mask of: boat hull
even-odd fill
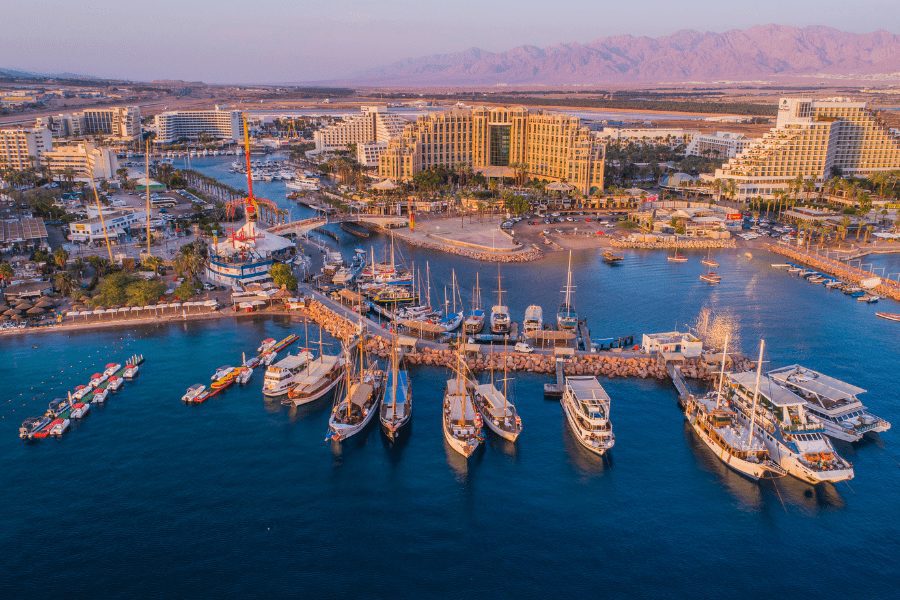
[[[376,399],[374,404],[360,422],[352,425],[339,425],[330,420],[329,430],[332,435],[331,440],[339,443],[345,441],[365,429],[372,420],[379,408],[380,400]]]
[[[293,398],[289,397],[288,403],[298,406],[311,403],[322,398],[330,392],[337,384],[340,380],[340,375],[344,367],[341,367],[332,374],[329,375],[322,387],[306,396],[301,396]]]
[[[607,445],[599,445],[591,443],[591,436],[581,433],[581,429],[578,424],[576,419],[567,403],[563,400],[561,404],[569,426],[572,433],[580,445],[589,451],[599,456],[603,456],[606,452],[612,448],[614,444],[614,439]]]
[[[726,451],[723,447],[716,443],[712,438],[701,426],[698,418],[689,418],[688,421],[694,432],[714,455],[731,470],[739,474],[752,480],[757,481],[765,477],[770,472],[765,466],[759,463],[754,463],[736,456]]]
[[[450,430],[447,418],[443,418],[442,423],[443,435],[448,444],[452,449],[466,458],[471,457],[480,445],[480,441],[473,443],[468,440],[460,439],[454,436]]]

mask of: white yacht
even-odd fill
[[[312,358],[312,354],[308,349],[304,349],[295,355],[290,354],[267,368],[264,376],[263,395],[270,397],[279,397],[285,395],[302,375],[307,364]]]
[[[189,403],[193,402],[202,394],[206,391],[206,386],[198,383],[191,386],[187,389],[185,394],[181,397],[183,401]]]
[[[497,335],[504,335],[510,333],[511,325],[511,320],[509,308],[503,304],[501,282],[499,270],[498,271],[498,303],[491,308],[490,321],[490,325],[491,333]]]
[[[566,376],[561,403],[569,425],[578,442],[591,452],[602,455],[614,446],[615,440],[610,419],[610,398],[595,376]]]
[[[820,421],[808,414],[805,400],[766,376],[762,378],[756,395],[756,374],[752,371],[728,374],[726,380],[738,421],[752,429],[764,442],[772,459],[791,475],[810,484],[831,483],[852,479],[854,474],[852,465],[837,454],[824,432],[824,427]]]
[[[543,327],[543,314],[542,307],[538,305],[529,305],[526,309],[523,322],[523,329],[526,334],[535,331],[540,331]]]
[[[303,176],[299,177],[295,177],[293,180],[286,183],[286,189],[294,191],[318,191],[320,188],[320,181],[314,177]]]
[[[822,420],[826,435],[849,442],[857,442],[868,432],[885,432],[892,426],[889,422],[868,412],[858,397],[867,390],[796,364],[767,372],[770,378],[806,400],[807,409]]]

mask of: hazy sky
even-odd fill
[[[585,42],[608,35],[626,34],[659,36],[685,28],[718,31],[767,23],[794,25],[828,25],[854,32],[900,31],[900,11],[895,0],[755,0],[751,3],[728,0],[621,0],[614,3],[600,0],[213,0],[1,0],[0,5],[0,66],[45,72],[69,72],[144,80],[165,78],[219,82],[294,82],[337,78],[403,58],[463,50],[473,46],[497,51],[524,44],[547,45],[562,42]]]

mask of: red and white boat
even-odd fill
[[[72,394],[72,398],[75,400],[80,400],[91,391],[91,387],[86,385],[78,385],[75,390]]]
[[[262,341],[260,345],[257,349],[257,352],[261,354],[269,350],[274,347],[277,342],[274,338],[267,338]]]
[[[101,373],[95,373],[90,377],[89,385],[93,388],[95,388],[101,384],[109,377]]]
[[[124,383],[123,379],[117,376],[113,375],[108,379],[108,383],[106,389],[114,392],[119,390]]]
[[[888,320],[893,321],[900,322],[900,313],[880,312],[875,312],[876,316]]]
[[[70,424],[70,420],[66,418],[57,418],[52,421],[47,429],[50,436],[61,436],[68,428]]]
[[[108,394],[107,388],[98,388],[95,392],[91,400],[92,403],[97,403],[99,404],[104,403],[107,398]]]
[[[80,402],[76,402],[71,406],[70,417],[72,419],[80,419],[86,416],[90,409],[90,405],[86,403]]]
[[[105,365],[105,369],[103,375],[108,378],[115,374],[121,368],[121,364],[117,363],[109,363]]]

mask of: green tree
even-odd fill
[[[176,298],[182,301],[186,301],[193,297],[197,292],[199,288],[196,283],[186,278],[175,290],[174,294]]]
[[[53,254],[53,261],[58,269],[65,269],[69,257],[69,253],[63,248],[61,247],[56,249]]]
[[[127,302],[126,288],[134,279],[130,276],[121,272],[113,272],[101,278],[96,288],[95,293],[91,301],[94,306],[110,306],[123,305]]]
[[[53,277],[53,284],[56,291],[64,296],[70,296],[73,291],[77,288],[77,282],[74,276],[70,272],[62,271],[56,273]]]
[[[157,279],[141,280],[130,283],[126,288],[126,297],[128,305],[137,306],[142,306],[154,303],[165,293],[166,286],[163,282]]]
[[[270,271],[273,281],[279,287],[292,291],[296,289],[298,283],[289,266],[282,263],[278,263],[273,265]]]
[[[11,265],[6,262],[2,262],[4,263],[0,263],[0,281],[7,282],[12,279],[14,275],[14,271]]]

